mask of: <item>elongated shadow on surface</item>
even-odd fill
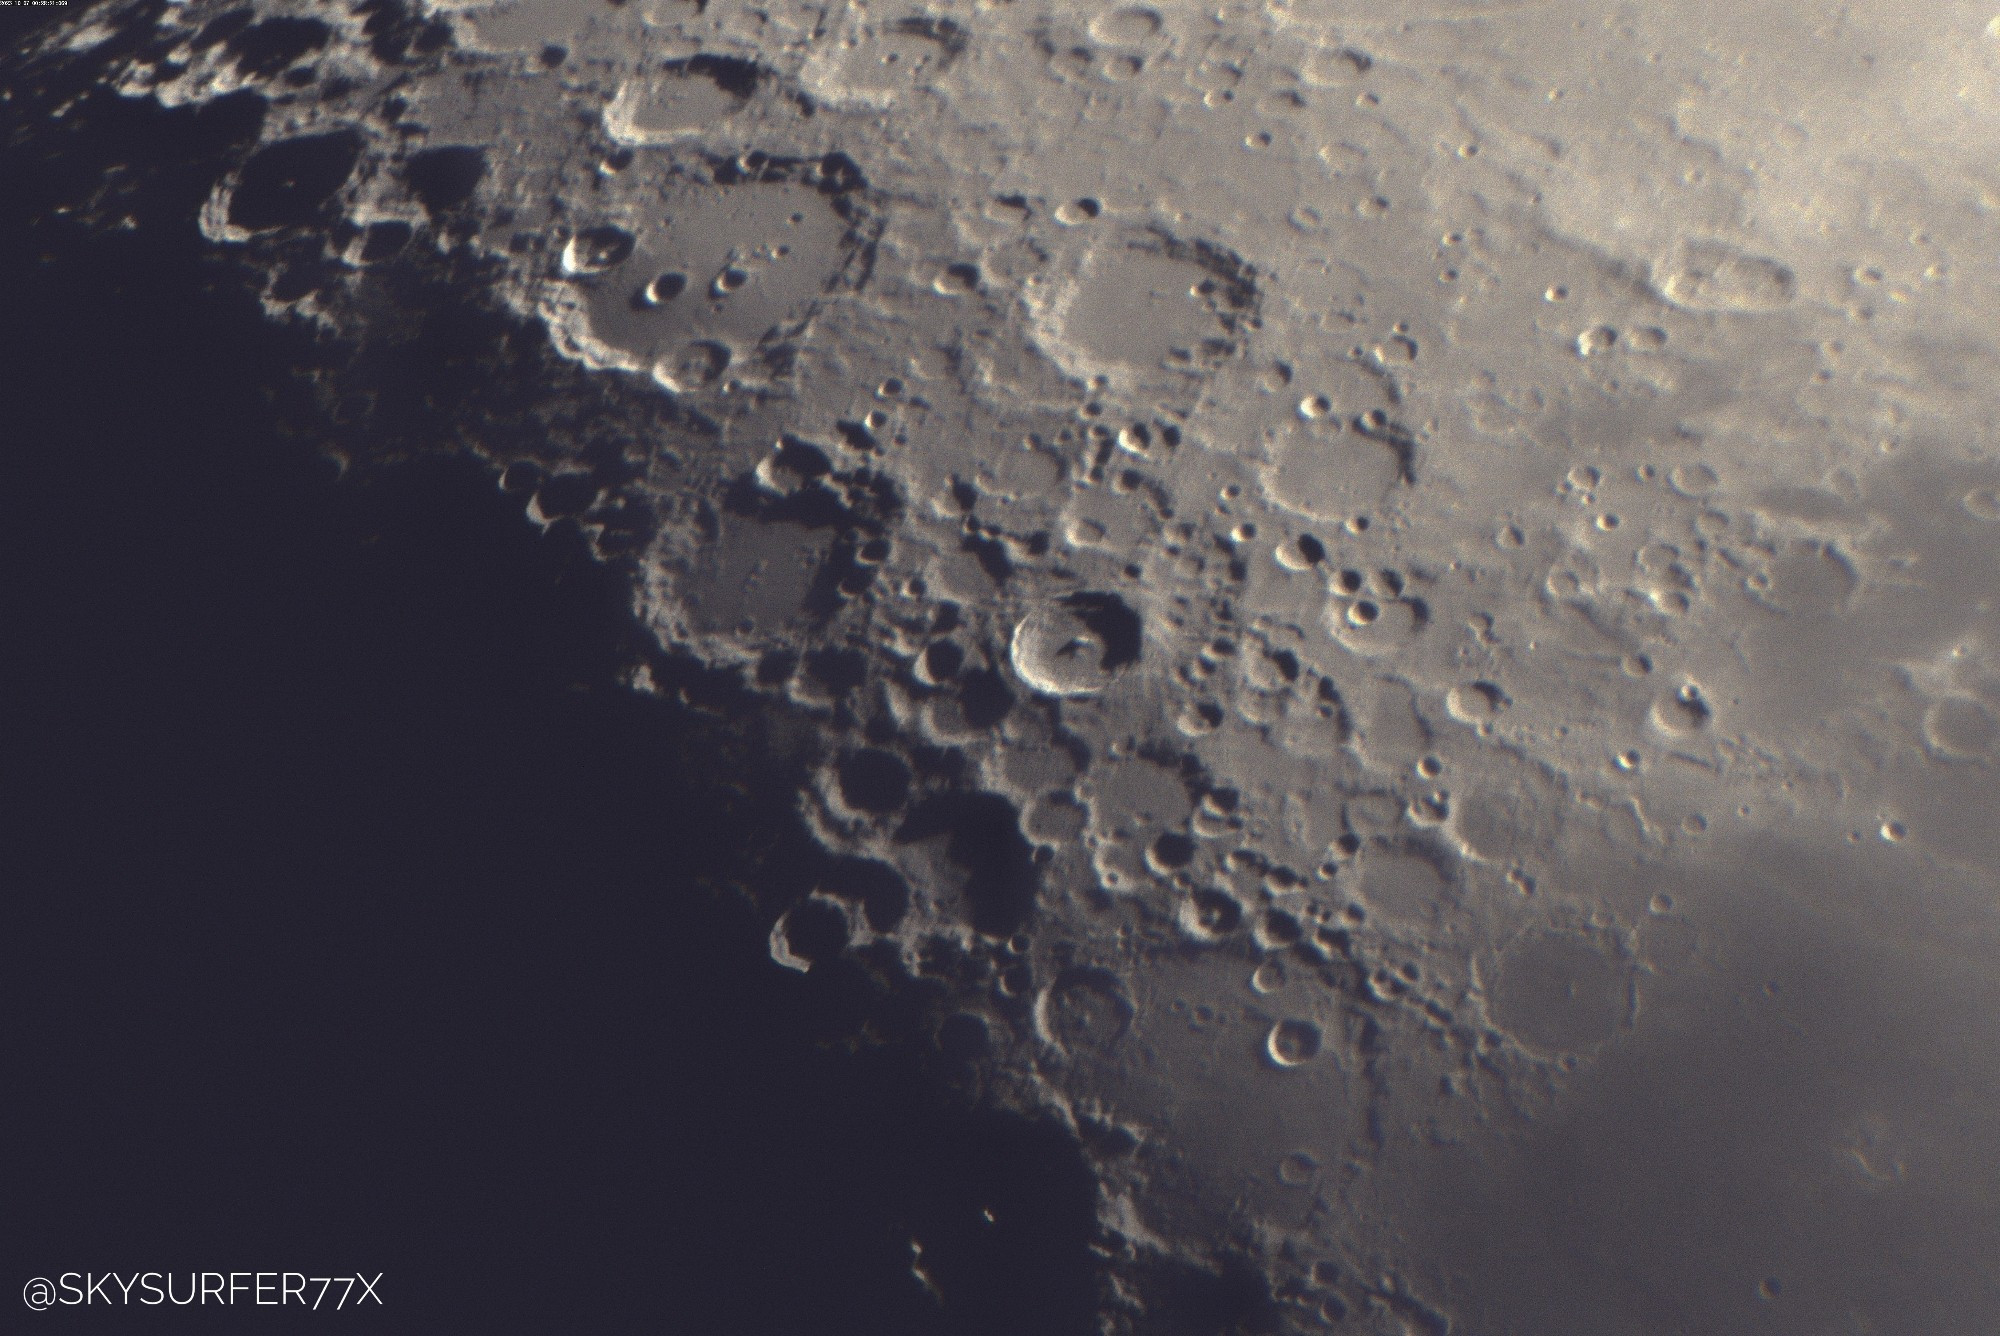
[[[224,271],[202,267],[191,221],[87,239],[16,201],[0,246],[9,298],[0,415],[10,425],[7,623],[9,766],[32,790],[8,812],[11,1067],[8,1255],[30,1274],[89,1269],[385,1271],[379,1330],[1062,1332],[1090,1327],[1092,1182],[1066,1135],[954,1102],[915,1033],[923,998],[900,1009],[858,963],[788,975],[767,959],[768,903],[824,877],[828,866],[797,828],[787,772],[757,777],[755,719],[696,714],[616,685],[638,656],[625,585],[565,522],[539,533],[477,465],[436,459],[346,481],[273,425],[298,341],[277,335]],[[844,1051],[864,1016],[893,1042]],[[767,909],[714,890],[750,878]]]

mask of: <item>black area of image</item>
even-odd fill
[[[5,1243],[11,1283],[71,1271],[383,1273],[382,1302],[345,1315],[366,1330],[1049,1333],[1092,1329],[1091,1184],[1075,1148],[1059,1133],[954,1104],[920,1044],[840,1052],[850,1022],[876,1003],[858,967],[781,971],[767,958],[767,921],[701,887],[748,871],[786,881],[816,874],[782,786],[723,787],[715,769],[717,723],[615,686],[636,653],[625,588],[566,521],[539,533],[478,466],[440,460],[347,480],[272,424],[299,341],[269,327],[231,276],[202,266],[193,210],[256,133],[252,106],[173,119],[110,100],[74,112],[125,117],[1,191],[0,417],[7,441],[6,754],[18,797],[7,810]],[[108,145],[159,168],[131,201],[140,226],[90,238],[47,214],[55,194],[104,169],[81,154]],[[269,1326],[276,1309],[242,1306],[35,1314],[47,1330],[212,1330]],[[280,183],[282,225],[314,223],[318,195]]]

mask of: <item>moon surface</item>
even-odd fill
[[[1744,1332],[1871,1336],[2000,1330],[2000,665],[2000,440],[1995,434],[2000,19],[1977,5],[1385,0],[1064,5],[1026,0],[575,0],[111,3],[40,32],[7,73],[24,105],[61,70],[156,107],[248,119],[183,221],[256,281],[269,320],[317,332],[328,449],[359,469],[427,448],[484,459],[537,523],[574,522],[629,580],[633,613],[662,655],[727,677],[806,742],[799,817],[853,881],[768,910],[774,972],[852,951],[886,963],[969,1073],[965,1098],[1062,1129],[1088,1156],[1097,1204],[1098,1330],[1584,1336]],[[75,205],[104,230],[124,218],[116,173]],[[1185,1298],[1190,1275],[1247,1298],[1213,1320]],[[480,313],[460,342],[434,337],[445,306]],[[912,1264],[947,1315],[955,1296]],[[60,135],[59,107],[24,133]]]

